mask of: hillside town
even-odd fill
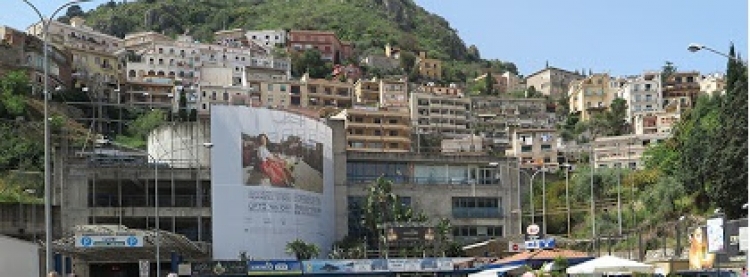
[[[671,139],[676,128],[701,99],[727,94],[725,73],[684,70],[668,63],[623,77],[585,69],[565,69],[548,64],[528,75],[485,68],[459,83],[444,80],[443,62],[424,51],[403,52],[404,45],[386,44],[380,52],[360,55],[355,43],[341,40],[335,32],[322,30],[222,30],[214,33],[214,42],[199,41],[187,34],[172,37],[153,31],[125,34],[124,39],[96,31],[80,16],[65,23],[50,20],[46,30],[42,21],[23,31],[0,25],[0,77],[19,71],[29,78],[29,96],[43,99],[45,84],[64,98],[50,110],[71,119],[85,138],[67,138],[62,130],[52,138],[52,226],[41,220],[46,217],[42,203],[0,203],[0,233],[55,252],[55,271],[82,276],[138,276],[138,266],[152,276],[235,276],[284,272],[289,275],[341,273],[346,261],[368,261],[366,272],[390,276],[466,276],[491,267],[513,276],[527,266],[536,270],[562,257],[573,263],[608,255],[655,264],[663,273],[692,265],[688,228],[706,223],[698,215],[646,230],[638,227],[635,211],[624,216],[622,211],[639,209],[633,188],[622,188],[620,172],[648,171],[644,157],[650,147]],[[246,189],[252,181],[255,155],[243,152],[266,147],[296,160],[285,182],[270,179],[268,187],[320,192],[322,203],[291,193],[295,210],[300,201],[317,202],[308,212],[322,214],[319,222],[298,219],[280,220],[276,229],[260,229],[276,216],[235,223],[238,232],[264,234],[239,240],[216,227],[232,220],[216,210],[253,194],[216,196],[236,154]],[[588,176],[590,169],[591,201],[568,200],[567,181]],[[138,238],[121,248],[96,247],[96,235],[109,234],[115,241],[125,234]],[[393,259],[420,259],[422,269],[390,275]],[[594,173],[612,169],[617,179],[596,178],[599,185],[613,187],[594,200]],[[231,131],[247,124],[274,124],[276,132]],[[140,140],[132,132],[154,114],[161,116]],[[566,184],[563,195],[548,196],[547,185],[554,181]],[[297,240],[273,244],[272,234],[297,236]],[[305,127],[322,130],[320,135],[297,135]],[[37,244],[46,234],[54,239],[53,245]],[[261,214],[282,213],[269,204]],[[47,57],[44,52],[45,36],[50,46]],[[410,232],[417,232],[418,242],[411,241]],[[737,260],[723,261],[739,269]],[[386,263],[378,272],[378,260]],[[107,275],[115,271],[130,275]]]

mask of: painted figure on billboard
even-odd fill
[[[319,143],[305,145],[298,136],[290,136],[278,143],[271,142],[268,135],[262,133],[256,136],[251,136],[247,134],[242,134],[242,165],[244,172],[243,178],[245,185],[254,186],[268,186],[294,188],[320,193],[323,191],[323,178],[320,164],[323,158],[322,148]]]
[[[690,247],[689,252],[689,265],[690,269],[705,269],[712,268],[714,263],[715,255],[708,252],[708,241],[704,228],[698,227],[700,228],[695,228],[691,234],[689,234]]]

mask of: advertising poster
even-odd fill
[[[709,253],[716,253],[723,252],[725,248],[725,236],[724,221],[723,217],[715,217],[707,219],[707,232],[706,230],[707,235],[708,245],[707,245]]]
[[[689,242],[690,247],[688,252],[689,266],[690,269],[708,269],[713,268],[715,258],[715,254],[708,252],[708,239],[706,235],[706,227],[699,227],[692,230],[689,234]]]
[[[302,274],[302,266],[301,262],[297,261],[268,260],[268,261],[247,261],[248,275],[251,276],[259,276],[282,275],[297,275]]]
[[[211,262],[200,262],[192,263],[191,266],[192,276],[208,277],[209,276],[247,276],[247,263],[240,261],[213,261]]]
[[[303,261],[303,270],[304,274],[336,273],[352,273],[356,272],[355,264],[355,260],[311,260],[309,261]],[[358,268],[361,270],[364,268],[360,267]]]
[[[324,251],[332,245],[334,233],[332,151],[331,144],[332,136],[331,129],[323,122],[292,113],[253,107],[216,105],[211,107],[211,141],[214,146],[211,150],[213,253],[215,259],[238,259],[239,253],[246,252],[249,257],[258,260],[283,260],[294,258],[285,252],[286,244],[297,239],[316,244]]]

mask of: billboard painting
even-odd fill
[[[724,219],[725,218],[721,217],[708,218],[706,225],[707,225],[706,231],[708,242],[707,248],[709,253],[718,253],[723,252],[725,247],[724,223]]]
[[[285,260],[293,257],[285,251],[286,243],[297,239],[316,244],[322,249],[329,249],[334,239],[333,182],[332,130],[323,122],[288,112],[253,107],[213,105],[211,109],[211,141],[214,146],[211,151],[213,254],[215,259],[236,259],[242,251],[255,260]]]

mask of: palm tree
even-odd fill
[[[306,242],[300,239],[295,240],[287,243],[286,248],[286,253],[291,254],[295,256],[297,260],[308,260],[316,257],[319,255],[320,251],[319,247],[315,244]]]

